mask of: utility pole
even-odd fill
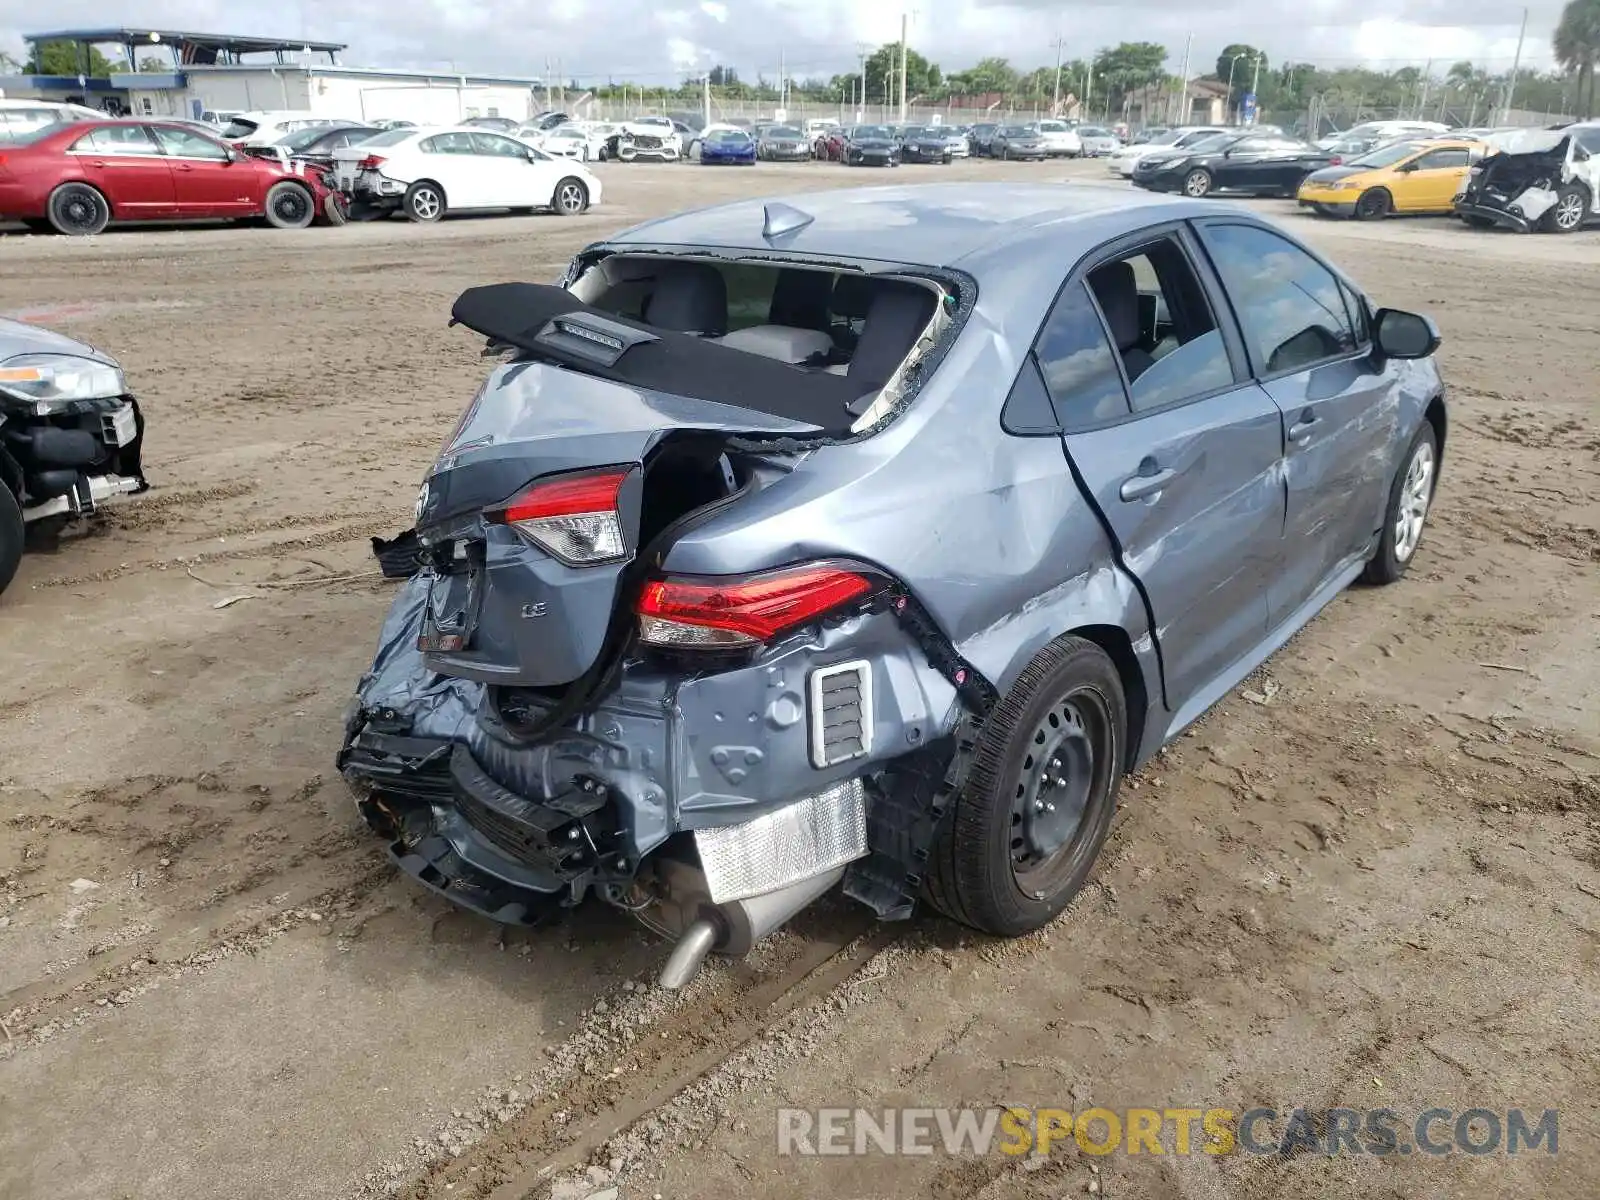
[[[786,87],[786,52],[780,49],[780,65],[777,90],[778,95],[777,106],[781,109],[786,107],[785,99]]]
[[[1263,56],[1259,52],[1253,58],[1253,68],[1251,94],[1252,98],[1252,124],[1254,124],[1256,115],[1259,111],[1259,100],[1258,93],[1260,68]]]
[[[1508,123],[1511,109],[1514,101],[1521,56],[1523,48],[1529,14],[1529,10],[1525,6],[1512,69],[1505,88],[1501,119],[1502,124]]]
[[[864,44],[858,42],[859,79],[860,83],[859,94],[859,103],[856,111],[857,115],[853,117],[852,124],[860,120],[860,114],[864,114],[867,101],[867,82],[865,70],[866,48]]]
[[[703,125],[708,126],[711,122],[711,95],[709,77],[709,68],[702,76],[702,85]]]
[[[1177,118],[1173,123],[1181,126],[1187,122],[1189,106],[1188,101],[1188,78],[1193,37],[1192,32],[1187,35],[1180,74]]]
[[[906,90],[907,70],[907,41],[908,13],[902,12],[901,33],[899,56],[899,98],[898,102],[899,124],[904,125],[907,118],[907,99]]]
[[[1059,32],[1056,38],[1056,56],[1054,78],[1054,88],[1051,115],[1054,117],[1059,115],[1060,103],[1063,40]]]
[[[1416,115],[1419,120],[1424,118],[1431,79],[1432,60],[1430,57],[1426,62],[1420,85],[1420,89]]]
[[[552,97],[551,74],[551,61],[548,54],[545,59],[545,67],[544,71],[545,79],[545,107],[548,112],[553,109]]]

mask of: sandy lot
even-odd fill
[[[550,1196],[757,1196],[1466,1197],[1600,1195],[1600,1039],[1600,416],[1595,406],[1600,238],[1476,234],[1439,220],[1334,226],[1265,204],[1390,303],[1434,313],[1443,328],[1453,419],[1436,512],[1414,569],[1399,587],[1352,590],[1128,788],[1097,883],[1048,931],[1002,945],[926,916],[905,927],[872,927],[843,904],[813,910],[744,963],[718,963],[679,997],[647,987],[664,948],[606,911],[537,934],[507,933],[455,912],[397,876],[357,818],[332,767],[342,710],[389,601],[365,539],[405,527],[419,477],[482,374],[477,338],[445,327],[450,300],[475,282],[554,278],[577,247],[636,220],[724,196],[860,183],[859,173],[821,166],[727,172],[641,167],[608,171],[608,206],[584,218],[477,219],[288,232],[247,229],[124,232],[87,241],[0,236],[0,310],[90,339],[119,355],[148,410],[151,493],[53,554],[28,557],[0,612],[0,1198],[201,1197]],[[1560,1153],[1378,1157],[1088,1156],[1065,1145],[1049,1158],[777,1158],[778,1106],[1067,1106],[1561,1109]],[[922,175],[1104,178],[1104,170],[976,163]]]

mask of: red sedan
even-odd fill
[[[158,121],[106,120],[51,124],[0,145],[0,220],[19,220],[35,230],[75,235],[99,234],[110,222],[260,217],[278,228],[304,228],[318,218],[343,222],[343,209],[318,168],[297,168],[243,154],[191,127]]]

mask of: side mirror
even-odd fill
[[[1401,310],[1380,309],[1375,318],[1376,344],[1385,357],[1396,359],[1420,359],[1434,354],[1443,340],[1435,323],[1428,317]]]

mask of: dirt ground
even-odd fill
[[[503,933],[428,896],[390,867],[332,770],[343,707],[368,658],[392,588],[374,575],[366,538],[406,526],[418,479],[483,374],[477,338],[445,326],[452,297],[476,282],[555,278],[578,246],[634,221],[721,197],[863,183],[859,172],[821,165],[723,172],[638,166],[607,171],[608,205],[581,219],[504,218],[307,230],[221,229],[117,233],[88,241],[0,236],[0,311],[63,329],[118,354],[147,409],[149,496],[118,509],[95,533],[27,559],[0,613],[0,1198],[492,1196],[755,1197],[1462,1197],[1600,1195],[1594,1102],[1600,1075],[1600,592],[1599,233],[1537,238],[1471,232],[1444,220],[1332,225],[1259,202],[1351,270],[1382,302],[1431,312],[1441,324],[1453,415],[1437,508],[1413,571],[1396,588],[1351,590],[1127,789],[1097,881],[1061,921],[1030,939],[999,944],[924,915],[909,926],[872,927],[842,902],[811,911],[743,963],[717,963],[676,997],[650,985],[664,947],[604,910],[539,933]],[[778,1158],[777,1106],[1038,1106],[1560,1108],[1560,1153],[1386,1157],[1111,1156]],[[974,163],[895,177],[1106,178],[1103,167]]]

